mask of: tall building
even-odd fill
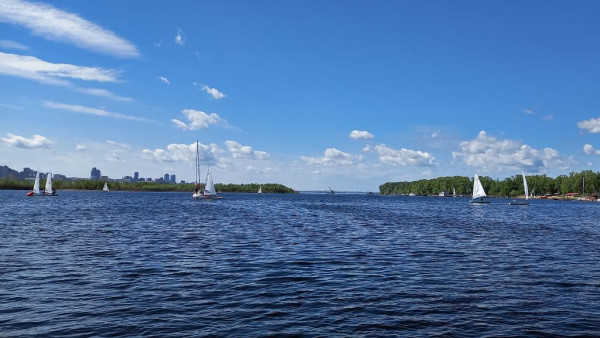
[[[169,182],[170,177],[169,174],[165,174],[163,179],[165,180],[163,181]]]
[[[139,179],[139,172],[134,172],[134,177],[133,177],[135,181],[138,181]]]
[[[170,182],[174,184],[176,183],[176,175],[174,174],[170,176]]]
[[[93,180],[100,180],[101,175],[101,171],[100,170],[93,167],[91,171],[90,179]]]

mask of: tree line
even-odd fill
[[[169,184],[150,182],[107,182],[111,191],[146,191],[179,192],[190,192],[194,191],[195,183],[179,184]],[[295,193],[293,189],[283,185],[274,183],[260,184],[254,183],[252,184],[215,184],[215,187],[218,192],[235,192],[256,193],[261,185],[263,193]],[[52,184],[54,189],[61,190],[102,190],[106,181],[94,180],[53,180]],[[32,190],[34,181],[6,178],[0,180],[0,190]],[[41,180],[39,188],[43,190],[45,184],[45,180]]]
[[[546,175],[526,175],[530,195],[548,195],[572,193],[577,193],[587,195],[596,194],[600,189],[600,172],[587,171],[577,172],[572,172],[568,175],[561,175],[555,178],[551,178]],[[457,195],[471,195],[473,186],[473,177],[453,176],[407,182],[387,182],[379,186],[380,193],[388,195],[412,193],[422,195],[436,195],[443,191],[451,193],[455,189]],[[524,195],[522,175],[508,177],[501,181],[487,176],[479,176],[480,180],[488,196],[513,197]],[[585,191],[583,190],[585,180]]]

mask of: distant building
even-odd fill
[[[154,180],[151,178],[146,178],[146,182],[151,182]]]
[[[90,179],[93,180],[100,180],[101,176],[101,171],[98,169],[94,167],[93,167],[91,171]]]
[[[17,171],[12,169],[5,165],[1,166],[0,167],[0,177],[3,178],[16,178],[18,177],[18,173]]]
[[[136,181],[140,180],[139,179],[139,172],[134,172],[133,180],[134,179]]]
[[[22,172],[19,173],[19,178],[22,179],[34,179],[37,173],[36,171],[26,167],[27,168],[24,168]]]
[[[174,184],[176,183],[176,175],[174,174],[170,176],[170,182]]]
[[[169,174],[165,174],[163,178],[164,181],[169,182],[170,177]]]

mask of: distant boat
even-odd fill
[[[192,196],[193,199],[222,199],[222,197],[218,196],[213,181],[212,176],[210,172],[210,166],[208,167],[207,172],[206,180],[204,189],[201,189],[199,181],[200,177],[200,167],[199,146],[198,139],[196,145],[196,185],[195,190]]]
[[[40,185],[40,176],[39,172],[37,173],[36,174],[36,178],[35,178],[33,190],[27,193],[26,195],[29,196],[42,195],[39,185]]]
[[[262,194],[263,193],[262,188],[262,186],[259,186],[258,194]]]
[[[210,166],[209,166],[204,190],[201,196],[204,198],[219,199],[223,197],[218,196],[213,181],[212,176],[210,172]]]
[[[531,204],[528,201],[529,196],[528,195],[528,187],[527,183],[526,178],[523,171],[522,170],[522,175],[524,187],[525,197],[525,201],[519,200],[514,200],[511,202],[509,202],[509,205],[527,205]]]
[[[55,189],[53,189],[52,182],[52,177],[53,177],[52,173],[49,172],[47,175],[47,178],[45,186],[44,195],[45,196],[57,196],[56,193]]]
[[[477,203],[481,204],[486,203],[491,203],[483,198],[487,196],[481,183],[477,174],[475,174],[474,177],[474,182],[471,203]]]
[[[327,187],[329,188],[329,192],[330,194],[334,194],[335,192],[330,188],[332,187]]]
[[[450,197],[450,194],[448,192],[444,191],[441,192],[437,195],[440,197]]]
[[[452,196],[454,197],[458,196],[456,194],[456,190],[454,186],[453,188],[453,192]]]
[[[108,187],[107,183],[106,181],[102,190],[104,192],[108,192],[110,191]]]
[[[410,193],[407,195],[412,197],[413,196],[418,196],[414,193]]]

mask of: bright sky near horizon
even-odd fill
[[[178,180],[194,181],[195,139],[199,139],[204,173],[209,163],[216,183],[281,183],[298,190],[325,190],[376,191],[381,183],[454,175],[471,176],[475,173],[501,179],[521,173],[556,175],[597,168],[600,163],[600,77],[598,1],[260,1],[148,1],[82,0],[43,1],[0,0],[0,163],[21,171],[23,167],[87,178],[94,166],[113,179],[140,172],[141,177],[160,177],[167,173],[177,175]]]

